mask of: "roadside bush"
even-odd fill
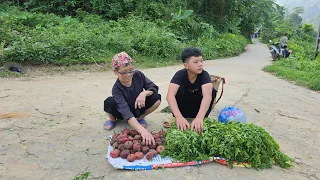
[[[1,13],[1,20],[5,22],[0,28],[0,32],[7,32],[0,40],[7,43],[9,50],[4,53],[5,61],[25,62],[33,64],[44,64],[48,63],[55,64],[64,64],[83,63],[104,61],[103,58],[94,59],[100,57],[121,51],[126,51],[131,54],[139,54],[162,58],[174,57],[181,49],[184,46],[171,35],[165,27],[158,27],[155,23],[149,22],[145,22],[141,19],[136,17],[131,17],[119,20],[118,22],[114,21],[105,21],[99,18],[95,15],[87,15],[83,16],[82,22],[77,19],[69,17],[60,18],[54,15],[39,15],[31,13],[25,13],[18,14],[17,9],[13,8]],[[93,20],[97,19],[99,23]],[[110,57],[105,58],[110,60]]]
[[[243,36],[232,34],[222,34],[221,36],[215,39],[206,39],[206,37],[201,37],[198,39],[197,46],[203,47],[205,57],[208,59],[212,59],[222,57],[227,57],[237,55],[244,51],[244,49],[247,43],[247,38],[246,40]]]
[[[107,21],[97,15],[90,14],[80,9],[76,11],[75,18],[69,16],[61,17],[51,14],[32,13],[19,10],[18,8],[0,4],[0,16],[0,42],[7,50],[2,51],[1,62],[7,62],[11,61],[20,63],[35,64],[50,64],[63,65],[89,63],[110,61],[112,55],[121,51],[126,51],[132,56],[143,60],[143,62],[153,67],[156,65],[167,65],[168,63],[180,58],[180,54],[183,48],[189,46],[196,46],[202,49],[206,58],[212,59],[220,57],[236,55],[242,52],[245,45],[247,43],[245,38],[239,35],[227,34],[220,34],[210,25],[206,23],[197,22],[197,19],[190,16],[191,11],[186,11],[168,24],[162,20],[152,21],[147,21],[143,18],[132,15],[114,20]],[[186,28],[175,29],[180,23],[186,23]],[[188,29],[190,24],[193,29]],[[151,60],[157,62],[152,64]]]

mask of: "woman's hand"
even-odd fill
[[[144,130],[141,132],[142,142],[145,142],[146,145],[151,145],[151,144],[155,145],[156,144],[154,139],[151,133],[149,132],[145,129],[146,130]]]
[[[146,93],[145,92],[141,92],[137,98],[136,97],[135,105],[135,109],[139,108],[140,109],[144,107],[145,107],[146,95]]]

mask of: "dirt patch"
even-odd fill
[[[27,118],[31,117],[31,113],[27,113],[15,112],[11,112],[13,113],[1,114],[0,115],[0,119],[5,119],[20,118]]]

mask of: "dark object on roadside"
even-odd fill
[[[22,74],[26,73],[26,72],[25,68],[21,65],[17,63],[11,62],[7,62],[9,63],[5,63],[3,67],[4,67],[4,70],[16,73],[20,73]]]
[[[292,54],[292,50],[287,50],[287,46],[286,45],[282,46],[281,46],[279,42],[277,42],[273,43],[273,44],[269,46],[269,50],[273,60],[275,61],[276,60],[280,58],[287,58]]]

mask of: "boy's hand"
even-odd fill
[[[146,96],[145,92],[141,92],[137,98],[136,97],[135,105],[135,109],[139,108],[140,109],[146,106],[145,105]]]
[[[152,145],[151,144],[155,145],[156,144],[154,139],[152,135],[151,136],[151,132],[150,134],[146,129],[141,132],[142,142],[145,142],[147,146],[148,145]]]
[[[176,122],[177,126],[178,129],[184,131],[188,128],[190,128],[190,125],[188,121],[183,117],[179,118],[176,118]]]
[[[199,135],[203,130],[203,119],[199,118],[195,118],[192,122],[191,129],[191,131],[195,130]]]

